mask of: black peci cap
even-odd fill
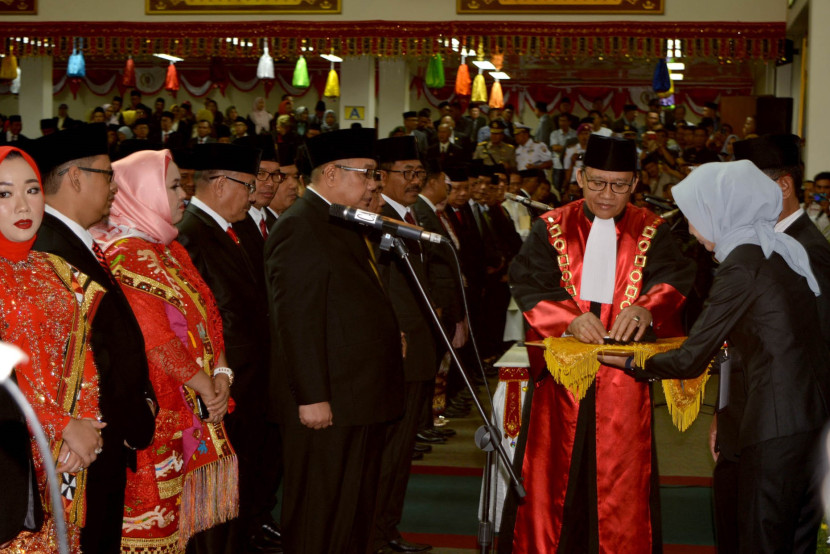
[[[337,160],[358,158],[375,159],[375,148],[376,130],[372,128],[359,128],[334,131],[321,134],[307,140],[306,145],[311,163],[312,169]]]
[[[751,139],[736,141],[733,145],[735,160],[747,159],[754,163],[759,169],[767,169],[798,166],[801,160],[800,153],[801,138],[794,134],[771,134]]]
[[[584,166],[606,171],[629,172],[636,171],[637,154],[635,142],[629,140],[613,137],[604,137],[593,133],[589,138],[583,160]]]
[[[408,136],[394,137],[378,140],[375,145],[376,152],[379,163],[393,162],[407,160],[415,160],[419,159],[419,155],[415,138],[409,134]]]
[[[257,148],[236,144],[214,143],[196,144],[193,149],[194,157],[194,170],[223,170],[256,175],[259,169],[261,151]]]
[[[24,148],[35,160],[41,175],[46,175],[55,168],[70,161],[98,155],[108,155],[107,126],[103,123],[93,123],[76,126],[57,133],[50,134],[24,144]]]

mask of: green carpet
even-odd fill
[[[481,482],[481,477],[449,475],[413,474],[410,479],[401,527],[402,532],[443,535],[476,535],[478,526],[477,514]],[[714,545],[711,492],[710,487],[682,486],[661,486],[662,517],[664,544]]]

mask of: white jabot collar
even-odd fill
[[[595,217],[593,221],[587,242],[584,256],[580,289],[580,296],[582,300],[609,304],[613,303],[617,248],[617,242],[615,222],[613,218],[605,219]]]

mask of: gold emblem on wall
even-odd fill
[[[13,15],[17,14],[26,15],[30,15],[37,14],[37,0],[0,0],[0,14],[5,15]]]
[[[200,13],[205,14],[284,14],[288,13],[301,14],[341,13],[341,0],[146,0],[146,13],[152,15],[186,14],[191,15]]]
[[[664,0],[457,0],[457,13],[494,13],[509,14],[532,13],[570,13],[625,14],[662,14],[664,10]]]

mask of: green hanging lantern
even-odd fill
[[[292,86],[299,88],[307,88],[310,84],[310,80],[306,61],[304,57],[300,56],[297,61],[293,75]]]
[[[445,78],[443,60],[440,55],[436,54],[430,60],[427,68],[425,80],[428,88],[439,89],[445,87]]]

